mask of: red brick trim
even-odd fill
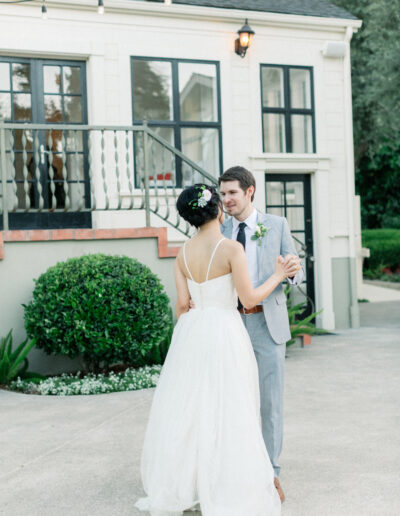
[[[159,258],[167,258],[176,257],[179,251],[180,247],[168,247],[167,232],[167,228],[143,227],[145,228],[129,228],[107,229],[65,229],[43,230],[13,230],[0,232],[0,260],[4,258],[4,242],[39,241],[81,240],[96,240],[119,239],[146,238],[158,238],[158,252]]]

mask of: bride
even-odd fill
[[[237,308],[238,295],[245,309],[253,307],[270,294],[286,276],[283,268],[281,256],[277,258],[275,272],[265,283],[254,289],[250,281],[244,249],[240,243],[223,237],[220,231],[223,215],[221,200],[214,187],[197,184],[185,189],[178,198],[177,208],[181,216],[200,231],[180,249],[175,264],[175,277],[177,292],[177,322],[167,356],[155,391],[142,451],[141,470],[143,484],[147,497],[139,499],[135,505],[138,509],[150,512],[151,516],[181,516],[183,512],[199,504],[203,516],[276,516],[281,514],[281,502],[274,484],[274,473],[264,442],[261,429],[258,372],[256,361],[250,340]],[[191,299],[195,308],[188,309]]]

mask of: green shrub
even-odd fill
[[[372,229],[370,230],[362,230],[362,246],[370,249],[370,258],[366,258],[364,262],[364,269],[374,271],[386,267],[391,267],[396,268],[400,263],[400,229]]]
[[[109,256],[101,254],[96,254],[69,259],[50,268],[36,280],[32,301],[25,307],[25,324],[28,335],[36,339],[37,346],[49,354],[62,355],[73,358],[81,354],[88,369],[96,371],[117,363],[122,363],[136,367],[163,361],[168,348],[172,325],[172,317],[168,298],[160,281],[150,269],[136,260],[125,256]]]

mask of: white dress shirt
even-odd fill
[[[253,209],[252,213],[248,218],[243,221],[246,225],[245,232],[246,241],[246,245],[245,250],[249,273],[252,284],[254,288],[258,286],[258,273],[257,250],[256,246],[258,241],[250,239],[254,235],[257,222],[257,210]],[[233,217],[233,222],[232,239],[236,241],[238,233],[240,221]]]

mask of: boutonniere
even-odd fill
[[[266,227],[261,223],[257,223],[254,234],[251,236],[251,240],[258,240],[258,245],[261,245],[261,239],[266,235],[270,228]]]

